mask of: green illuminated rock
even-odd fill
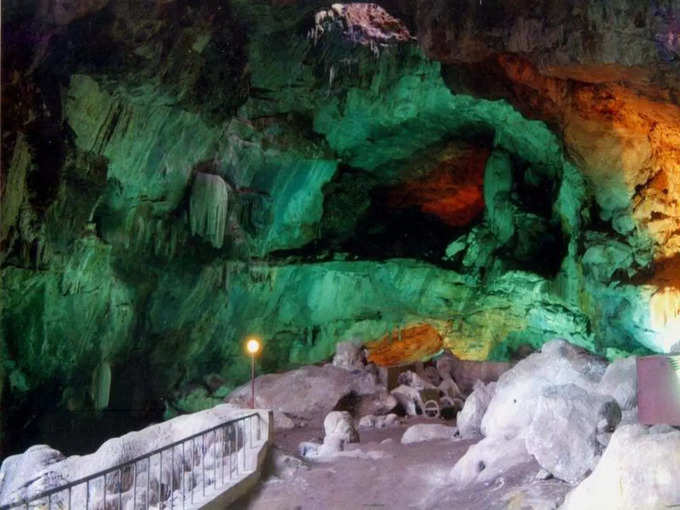
[[[247,334],[260,334],[265,344],[258,371],[272,371],[329,358],[337,341],[375,339],[401,325],[424,321],[434,324],[458,350],[472,357],[509,358],[521,343],[537,346],[557,336],[609,357],[661,349],[649,321],[648,303],[653,289],[634,284],[635,276],[650,268],[653,247],[630,218],[630,197],[595,189],[563,151],[562,140],[543,122],[528,119],[508,103],[452,94],[442,77],[441,64],[425,58],[415,42],[383,49],[376,56],[370,48],[332,39],[310,40],[305,33],[312,11],[291,6],[277,10],[266,2],[234,2],[235,15],[248,26],[248,44],[232,48],[205,19],[184,18],[185,26],[161,27],[127,53],[126,39],[112,29],[117,59],[66,66],[59,76],[64,92],[57,95],[63,153],[53,185],[33,183],[44,160],[57,161],[54,147],[37,151],[36,142],[20,132],[12,144],[2,205],[2,281],[0,391],[13,430],[19,430],[32,398],[46,398],[58,409],[165,408],[160,399],[171,399],[182,385],[216,372],[232,387],[250,376],[241,343]],[[454,229],[419,209],[392,206],[388,191],[408,177],[429,171],[424,162],[452,140],[462,140],[489,154],[484,177],[485,212],[468,225]],[[214,403],[216,396],[198,389],[175,407],[188,412]],[[617,205],[611,221],[598,217],[594,199]],[[78,34],[67,31],[55,52],[68,63],[68,41]],[[165,50],[168,68],[156,66]],[[244,27],[233,22],[233,38]]]

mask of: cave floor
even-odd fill
[[[418,509],[449,509],[472,510],[507,509],[550,509],[558,506],[570,486],[558,480],[535,480],[535,466],[517,466],[492,483],[472,486],[462,490],[454,490],[447,480],[452,467],[465,453],[474,440],[434,440],[405,445],[399,442],[407,427],[417,423],[438,423],[420,418],[412,418],[402,424],[383,429],[360,429],[360,444],[351,445],[347,455],[323,461],[309,461],[309,470],[301,470],[288,480],[265,476],[251,494],[236,504],[235,508],[253,510],[289,510]],[[286,453],[296,454],[298,444],[302,441],[322,442],[323,432],[321,428],[307,427],[286,431],[277,431],[275,446]]]

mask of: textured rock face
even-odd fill
[[[523,458],[527,456],[550,475],[572,484],[582,481],[596,466],[611,434],[621,423],[623,416],[616,398],[631,406],[630,388],[635,385],[636,371],[628,369],[628,361],[619,361],[607,367],[605,362],[560,339],[544,344],[541,351],[530,355],[501,376],[489,401],[478,429],[485,437],[459,460],[452,472],[454,482],[464,485],[480,480],[477,476],[497,476],[510,465],[523,462]],[[473,411],[480,406],[479,400],[484,386],[478,386],[469,403],[467,416],[462,412],[461,434],[478,423],[471,421]],[[517,458],[505,458],[492,451],[500,446],[509,448]],[[628,409],[625,420],[636,419]]]
[[[474,388],[473,392],[466,398],[463,409],[457,414],[456,421],[461,437],[465,439],[477,437],[481,434],[480,430],[482,419],[495,392],[496,383],[492,382],[485,385],[482,381],[478,381]]]
[[[557,335],[609,357],[650,350],[667,351],[676,343],[680,312],[678,286],[678,146],[677,11],[669,1],[653,7],[628,0],[585,6],[578,2],[465,1],[454,10],[444,1],[397,2],[332,6],[291,2],[231,2],[215,0],[196,6],[181,2],[4,2],[3,167],[0,238],[3,290],[0,343],[0,414],[11,430],[23,430],[29,405],[40,397],[55,412],[129,408],[157,420],[174,389],[216,371],[230,386],[248,379],[239,341],[256,332],[266,340],[260,369],[270,371],[330,357],[336,341],[378,339],[403,326],[428,323],[458,357],[508,359],[521,343],[537,347]],[[34,437],[59,428],[38,417],[29,428]]]
[[[567,495],[564,503],[560,508],[567,510],[575,509],[586,510],[606,507],[618,510],[633,508],[661,508],[674,505],[680,500],[680,487],[678,483],[680,470],[680,430],[656,430],[638,425],[628,425],[621,427],[615,431],[605,452],[593,473]]]
[[[453,439],[457,432],[457,428],[439,424],[416,424],[407,429],[402,436],[401,441],[402,444],[409,444],[432,440]]]
[[[351,393],[361,396],[378,392],[380,388],[374,375],[366,372],[357,374],[328,364],[323,367],[309,366],[280,374],[270,374],[258,377],[255,381],[255,407],[271,409],[295,419],[307,421],[329,414],[342,398]],[[245,404],[250,400],[250,384],[246,384],[230,393],[226,402]]]

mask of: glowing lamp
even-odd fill
[[[251,398],[250,407],[254,409],[255,405],[255,386],[254,382],[255,376],[255,357],[260,351],[262,347],[260,340],[254,337],[251,337],[246,341],[245,348],[251,358]]]
[[[255,338],[251,338],[247,340],[246,345],[246,349],[248,353],[252,356],[253,356],[259,352],[261,348],[261,344],[259,340]]]

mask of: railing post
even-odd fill
[[[163,462],[163,451],[159,452],[160,457],[159,468],[159,481],[158,485],[159,489],[158,488],[159,496],[158,494],[159,502],[159,510],[162,509],[162,500],[163,496],[162,483],[163,474],[162,470]]]
[[[86,483],[86,510],[89,510],[89,502],[90,492],[89,488],[90,484],[88,479]],[[28,508],[28,503],[26,506],[27,510]]]
[[[184,467],[186,462],[185,449],[185,443],[183,440],[182,445],[182,472],[181,470],[182,476],[181,484],[182,490],[182,507],[184,510],[185,506],[185,472]]]
[[[145,505],[147,509],[148,510],[148,509],[150,505],[150,479],[151,475],[150,468],[151,457],[150,455],[147,459],[147,487],[146,496],[145,501],[146,499]]]
[[[195,458],[196,452],[195,447],[195,438],[192,438],[192,473],[195,466]],[[191,502],[193,505],[194,497],[194,490],[195,486],[192,486],[191,491]]]
[[[135,461],[133,465],[133,510],[136,510],[136,501],[137,481],[137,472],[136,468],[137,462]]]
[[[201,454],[200,461],[201,459],[202,477],[202,481],[203,495],[205,498],[205,459],[206,455],[205,446],[205,434],[204,432],[201,436],[202,443]]]

